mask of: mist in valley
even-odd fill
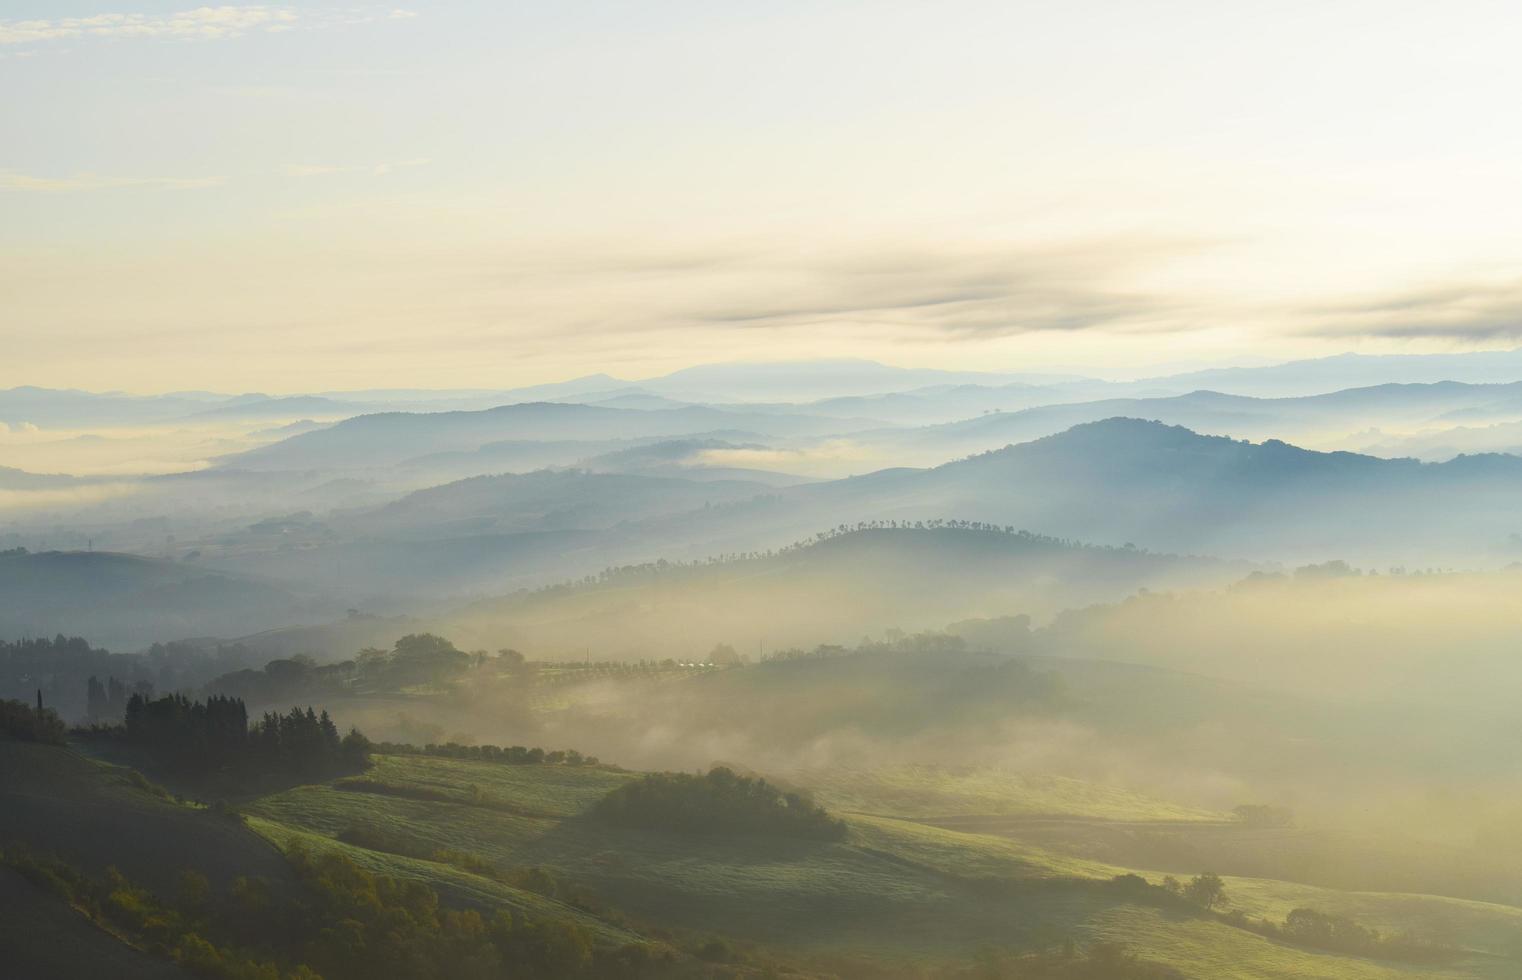
[[[259,4],[114,9],[22,1],[0,15],[0,221],[0,976],[261,980],[1511,980],[1522,975],[1522,346],[1515,113],[1517,15],[1502,5],[991,4]]]

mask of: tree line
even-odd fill
[[[1157,905],[1192,908],[1228,924],[1272,939],[1303,947],[1350,955],[1423,963],[1445,962],[1457,956],[1459,951],[1410,932],[1386,934],[1362,925],[1349,917],[1326,913],[1306,907],[1295,907],[1280,923],[1265,918],[1251,919],[1240,909],[1230,909],[1225,884],[1216,874],[1206,872],[1182,882],[1168,875],[1156,886],[1135,873],[1116,876],[1108,884],[1129,899]]]
[[[267,713],[251,725],[242,699],[214,695],[201,702],[176,693],[154,699],[136,693],[127,700],[123,725],[89,729],[89,735],[121,738],[128,743],[145,748],[163,763],[198,773],[217,771],[272,772],[311,777],[320,777],[363,768],[368,764],[371,744],[356,728],[343,737],[325,710],[320,715],[311,708],[292,708],[288,714]]]
[[[576,750],[547,750],[536,747],[484,745],[464,745],[454,742],[419,746],[400,743],[383,742],[374,744],[374,752],[390,755],[422,755],[487,762],[509,765],[597,766],[602,764],[597,757],[584,755]]]
[[[109,723],[121,721],[127,696],[133,693],[151,694],[156,690],[194,690],[213,677],[254,660],[256,653],[240,644],[227,645],[192,642],[154,643],[146,653],[115,653],[91,645],[85,638],[61,635],[0,641],[0,698],[30,699],[37,687],[43,690],[47,704],[70,722]],[[122,691],[112,691],[113,678]]]
[[[869,531],[898,530],[923,532],[948,530],[1003,535],[1030,546],[1090,552],[1144,554],[1149,553],[1130,544],[1119,546],[1093,544],[1078,540],[1039,534],[1013,526],[961,519],[934,518],[922,520],[868,520],[842,524],[778,548],[753,551],[720,553],[689,561],[662,559],[656,561],[609,567],[597,573],[529,589],[520,590],[520,594],[557,594],[591,586],[616,585],[737,562],[769,560],[796,553],[828,541]]]
[[[304,655],[271,660],[261,669],[243,669],[218,676],[205,686],[209,693],[232,695],[256,703],[270,703],[288,699],[358,692],[391,693],[417,688],[444,689],[460,680],[472,667],[480,666],[489,656],[484,650],[470,653],[457,649],[450,640],[430,633],[409,634],[396,640],[391,649],[365,648],[349,659],[321,665]],[[501,651],[497,657],[507,666],[521,665],[523,658],[512,651]]]

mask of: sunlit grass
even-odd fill
[[[1129,869],[1061,855],[1008,838],[949,830],[899,818],[848,814],[849,836],[842,844],[759,837],[691,838],[608,827],[583,815],[594,800],[632,775],[595,767],[513,766],[428,757],[380,756],[367,778],[457,796],[458,802],[418,800],[343,791],[333,786],[303,786],[259,800],[251,807],[253,828],[276,843],[342,848],[370,868],[426,881],[464,901],[531,909],[559,904],[445,863],[364,851],[333,839],[357,821],[418,841],[422,847],[467,852],[504,871],[539,866],[638,923],[720,933],[805,951],[831,951],[926,960],[966,956],[981,945],[1029,946],[1074,939],[1120,941],[1141,955],[1176,966],[1191,977],[1251,980],[1293,977],[1363,980],[1404,977],[1516,977],[1518,962],[1507,957],[1522,910],[1424,896],[1343,892],[1257,879],[1226,879],[1232,907],[1277,920],[1298,905],[1353,916],[1368,926],[1394,931],[1407,925],[1444,924],[1443,940],[1484,952],[1445,969],[1417,967],[1314,952],[1273,941],[1206,917],[1129,904],[1097,883]],[[1076,816],[1164,813],[1141,799],[1085,790],[1075,780],[1046,783],[1047,792]],[[543,814],[534,818],[473,805],[472,789]],[[963,802],[983,799],[996,786],[1021,786],[1019,778],[991,782],[973,776]],[[905,777],[891,772],[878,783],[864,775],[860,784],[894,787]],[[940,779],[926,780],[945,797],[955,797]],[[620,933],[620,927],[602,924],[605,935]],[[1155,883],[1163,875],[1142,870]]]

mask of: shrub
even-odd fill
[[[0,733],[21,740],[60,745],[64,744],[67,728],[53,709],[33,706],[23,701],[0,700]]]
[[[733,834],[762,834],[832,841],[844,839],[847,832],[845,824],[811,801],[795,793],[785,793],[760,778],[742,777],[727,767],[715,767],[705,777],[681,773],[653,773],[611,791],[593,808],[593,816],[606,822],[646,829],[702,835]]]

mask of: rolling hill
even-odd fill
[[[235,636],[277,625],[327,619],[343,609],[313,593],[299,594],[271,582],[204,569],[193,564],[104,552],[46,552],[34,554],[0,552],[0,634],[10,637],[64,633],[89,636],[94,642],[117,649],[136,649],[157,641],[199,636]]]
[[[818,436],[879,426],[881,422],[724,410],[702,406],[652,410],[609,408],[566,403],[538,402],[507,405],[475,412],[383,413],[353,417],[323,430],[302,434],[228,458],[225,464],[247,469],[370,469],[384,467],[430,453],[470,451],[490,443],[511,440],[550,441],[572,439],[594,440],[671,437],[724,430],[747,431],[778,436]]]
[[[1498,564],[1509,560],[1510,538],[1521,526],[1522,458],[1500,455],[1469,456],[1438,464],[1305,450],[1276,440],[1254,443],[1201,434],[1152,421],[1115,417],[933,468],[883,470],[866,476],[790,488],[751,503],[670,521],[661,530],[675,541],[708,538],[711,550],[745,550],[826,527],[867,519],[911,521],[948,516],[1031,529],[1056,536],[1110,544],[1131,543],[1154,550],[1302,563],[1337,558],[1378,564]]]
[[[919,397],[932,424],[919,423],[921,427],[856,437],[881,456],[935,462],[1049,436],[1078,425],[1116,417],[1142,418],[1185,427],[1200,433],[1258,440],[1277,439],[1346,449],[1354,434],[1372,427],[1396,432],[1448,428],[1463,422],[1512,421],[1522,416],[1522,383],[1483,385],[1442,382],[1430,384],[1389,384],[1299,397],[1261,398],[1203,390],[1158,397],[1037,400],[1031,407],[1002,405],[992,398],[997,388],[981,392],[986,405],[977,412],[964,411],[948,422],[935,417],[946,415],[937,402],[958,395],[957,391]]]
[[[1244,575],[1245,567],[1125,549],[1094,548],[987,528],[884,528],[854,530],[773,555],[684,565],[662,562],[615,572],[594,584],[549,589],[477,603],[439,619],[440,630],[473,646],[514,646],[536,657],[574,656],[589,647],[609,659],[695,657],[724,641],[746,651],[825,642],[847,643],[889,627],[918,630],[972,615],[999,615],[1020,612],[1049,615],[1060,609],[1126,595],[1142,587],[1162,588],[1222,582]]]
[[[1432,963],[1406,963],[1318,951],[1265,938],[1229,920],[1109,880],[1128,866],[1067,856],[1006,833],[946,829],[916,809],[925,801],[970,815],[1030,793],[1064,807],[1075,826],[1104,814],[1118,827],[1193,826],[1223,832],[1213,815],[1083,786],[914,768],[853,775],[839,798],[870,801],[876,814],[841,811],[848,832],[840,842],[797,840],[758,834],[691,836],[608,825],[588,813],[601,797],[639,774],[600,766],[513,765],[412,755],[378,755],[362,792],[340,780],[292,787],[243,802],[248,824],[202,808],[169,802],[134,786],[123,771],[57,748],[0,740],[0,755],[17,778],[0,787],[0,830],[10,842],[56,853],[98,875],[102,860],[117,863],[133,879],[168,895],[181,868],[201,868],[220,892],[234,875],[261,876],[281,891],[297,887],[279,849],[340,853],[370,872],[429,885],[450,905],[574,920],[600,947],[657,938],[702,949],[705,939],[722,935],[804,965],[799,975],[898,976],[948,963],[967,963],[988,944],[1039,949],[1067,936],[1081,943],[1116,942],[1193,980],[1263,980],[1267,978],[1500,980],[1513,974],[1515,953],[1507,945],[1522,917],[1514,908],[1414,894],[1338,891],[1262,878],[1227,877],[1229,907],[1250,916],[1281,917],[1292,907],[1325,908],[1391,932],[1440,921],[1453,951]],[[0,899],[25,901],[27,917],[6,919],[73,943],[69,961],[122,976],[175,976],[72,915],[67,906],[0,871]],[[529,868],[528,888],[504,883]],[[47,971],[57,960],[35,955],[28,961]],[[360,827],[370,847],[346,842]],[[114,821],[109,832],[89,830],[105,818]],[[116,846],[127,837],[139,844],[137,851]]]
[[[397,501],[372,510],[335,517],[328,522],[339,533],[397,538],[436,537],[464,534],[593,529],[749,499],[771,490],[765,483],[732,479],[699,481],[665,476],[541,470],[528,473],[476,477],[415,492]]]

